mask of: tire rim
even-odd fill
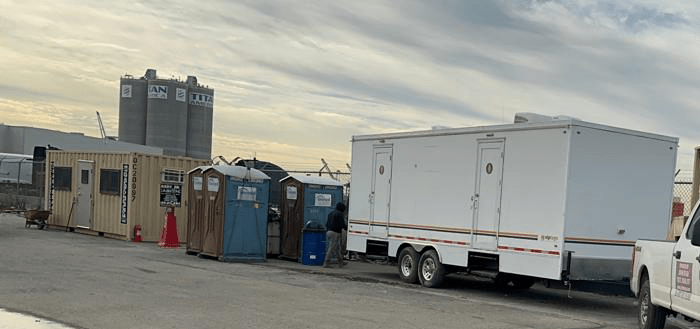
[[[646,292],[640,302],[640,320],[643,327],[646,323],[648,319],[648,314],[647,314],[649,307],[649,296]]]
[[[409,277],[411,274],[413,267],[413,260],[411,256],[407,255],[403,257],[401,264],[401,269],[402,273],[405,277]]]
[[[432,278],[435,272],[436,266],[434,260],[431,258],[426,258],[423,263],[422,272],[423,277],[426,281],[430,281]]]

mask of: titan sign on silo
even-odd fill
[[[188,89],[189,93],[188,98],[188,130],[186,150],[187,155],[194,158],[207,159],[211,158],[212,134],[213,112],[213,95],[214,91],[196,84],[196,80],[188,79]]]
[[[147,99],[146,95],[147,89],[147,81],[143,79],[135,79],[129,76],[120,79],[119,126],[119,140],[125,142],[143,145],[147,144],[146,143]]]
[[[165,155],[182,156],[186,156],[187,138],[187,122],[188,118],[187,97],[187,86],[183,83],[176,80],[165,80],[157,79],[148,81],[147,111],[146,130],[146,145],[154,146],[163,148]]]

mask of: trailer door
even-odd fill
[[[476,183],[475,192],[472,198],[474,214],[474,233],[472,236],[472,244],[474,248],[495,251],[497,248],[497,242],[498,230],[500,219],[500,206],[502,182],[502,176],[504,140],[489,140],[487,141],[480,141],[478,145]]]
[[[393,150],[391,145],[383,145],[381,146],[375,146],[373,152],[373,162],[372,189],[369,197],[370,207],[370,219],[369,236],[387,238],[390,207],[391,180],[392,168],[392,158]]]

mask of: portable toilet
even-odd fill
[[[213,257],[223,261],[262,261],[266,260],[267,242],[267,219],[269,199],[269,188],[270,178],[259,170],[238,166],[216,165],[202,171],[203,195],[206,200],[204,204],[201,227],[202,245],[201,255]]]
[[[282,223],[280,229],[281,244],[280,249],[280,257],[301,261],[305,263],[309,262],[318,265],[318,255],[307,250],[306,255],[315,259],[303,260],[304,251],[302,247],[302,239],[305,231],[314,236],[314,241],[306,241],[307,249],[325,250],[325,230],[325,226],[328,214],[334,210],[337,203],[343,201],[343,184],[330,178],[316,176],[290,175],[281,180],[283,190],[281,208]],[[324,248],[318,247],[323,244]]]
[[[207,186],[204,182],[203,177],[203,172],[212,166],[200,166],[188,172],[189,188],[188,198],[190,207],[189,208],[187,231],[186,252],[189,254],[199,254],[202,250],[202,244],[203,238],[202,234],[207,198],[205,198]]]

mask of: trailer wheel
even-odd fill
[[[665,309],[652,304],[650,296],[650,287],[648,278],[645,277],[640,290],[639,297],[639,324],[641,329],[661,329],[664,327],[667,315],[667,311]]]
[[[401,250],[398,260],[399,275],[402,281],[409,283],[414,283],[418,282],[418,271],[419,255],[413,248],[409,246]]]
[[[420,258],[418,274],[421,284],[426,287],[437,287],[441,285],[445,276],[445,269],[444,265],[440,263],[438,255],[435,250],[429,250],[422,254]]]

